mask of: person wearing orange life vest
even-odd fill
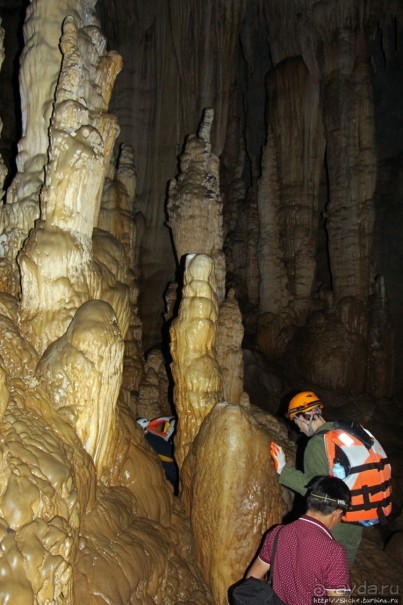
[[[306,493],[306,486],[313,477],[326,474],[339,477],[348,485],[352,496],[352,502],[342,521],[333,531],[333,535],[346,549],[350,565],[353,565],[361,540],[363,526],[373,525],[384,520],[391,512],[391,468],[384,451],[378,441],[365,429],[356,423],[338,421],[326,422],[322,414],[323,404],[313,391],[304,391],[294,396],[289,403],[288,416],[309,439],[304,452],[303,471],[287,466],[283,449],[272,441],[271,446],[271,454],[282,485],[302,495]]]

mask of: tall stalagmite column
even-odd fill
[[[107,110],[114,80],[121,67],[120,55],[105,52],[106,40],[97,28],[80,29],[72,17],[66,17],[61,44],[63,62],[57,88],[55,106],[51,123],[49,161],[46,169],[45,184],[41,193],[41,220],[37,222],[19,256],[23,294],[21,304],[21,325],[30,341],[41,354],[52,341],[63,334],[80,305],[93,298],[102,298],[101,274],[92,261],[92,234],[98,220],[103,184],[111,153],[118,131],[116,120]],[[121,332],[125,336],[129,318],[128,288],[118,286],[112,301]],[[46,262],[50,256],[52,263]]]
[[[247,403],[248,398],[244,390],[244,368],[242,344],[244,333],[242,322],[242,316],[233,289],[230,289],[225,300],[221,305],[219,311],[217,325],[217,337],[216,342],[217,360],[222,371],[223,392],[225,401],[234,404]]]
[[[26,12],[24,27],[24,48],[20,58],[20,69],[19,74],[22,122],[22,136],[18,144],[18,154],[16,159],[17,173],[7,192],[6,203],[2,210],[0,229],[6,236],[0,249],[0,285],[2,289],[18,296],[20,289],[20,276],[16,261],[17,254],[39,214],[39,194],[44,181],[44,168],[48,160],[49,130],[58,78],[62,59],[59,46],[62,22],[67,15],[73,15],[79,27],[92,27],[97,25],[95,10],[96,0],[63,0],[63,2],[50,2],[46,0],[31,0]]]
[[[121,145],[116,164],[111,162],[108,175],[105,180],[97,228],[94,230],[93,241],[94,257],[103,268],[104,282],[102,297],[116,307],[120,298],[119,291],[116,287],[116,281],[120,283],[120,290],[124,290],[127,285],[129,296],[129,324],[125,339],[125,354],[121,395],[129,406],[135,409],[137,403],[131,395],[139,390],[139,385],[144,372],[144,362],[142,350],[142,327],[138,312],[138,298],[139,290],[136,279],[137,260],[136,256],[137,232],[135,220],[135,203],[136,177],[133,150],[129,145]]]
[[[183,295],[178,316],[171,326],[172,373],[175,382],[174,397],[178,418],[178,426],[175,441],[175,456],[181,472],[181,499],[189,516],[197,562],[217,604],[226,605],[228,587],[240,578],[253,556],[264,531],[281,518],[282,504],[279,485],[273,466],[267,453],[270,437],[260,429],[249,411],[241,405],[234,405],[222,401],[222,378],[216,359],[215,344],[217,328],[217,305],[214,293],[213,260],[205,255],[187,255],[186,260]],[[229,395],[236,398],[237,383],[229,380],[234,390],[229,389]],[[230,315],[235,315],[234,309],[227,309]]]
[[[180,158],[180,173],[177,179],[170,182],[168,207],[169,225],[172,230],[173,238],[178,262],[187,254],[206,254],[212,257],[214,264],[215,285],[217,298],[219,304],[223,301],[225,290],[225,257],[222,251],[223,245],[222,206],[219,177],[219,158],[212,153],[210,137],[214,114],[213,110],[207,108],[204,113],[198,134],[189,136],[185,145],[185,149]]]
[[[213,107],[215,116],[211,139],[216,154],[221,155],[226,140],[228,119],[236,74],[239,34],[248,0],[214,1],[186,0],[161,0],[129,2],[125,0],[97,0],[104,30],[112,47],[122,49],[126,77],[118,79],[111,109],[118,115],[124,137],[134,148],[138,173],[137,194],[137,208],[145,215],[145,230],[141,254],[141,269],[144,288],[139,301],[141,315],[145,326],[144,335],[145,349],[149,350],[160,338],[160,320],[163,309],[163,299],[154,296],[154,292],[163,292],[167,281],[175,278],[175,261],[168,231],[165,227],[166,209],[162,202],[166,196],[166,184],[173,174],[184,139],[195,127],[205,107]]]
[[[215,355],[216,326],[218,310],[215,292],[214,271],[214,264],[211,258],[205,255],[188,255],[186,259],[183,294],[179,314],[172,324],[170,332],[171,336],[172,372],[175,383],[174,397],[178,418],[178,428],[175,441],[175,457],[180,469],[204,419],[216,403],[222,399],[222,377]]]

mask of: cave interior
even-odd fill
[[[403,465],[401,461],[403,415],[403,4],[398,0],[61,0],[1,0],[0,140],[2,199],[0,226],[0,570],[3,602],[25,604],[227,604],[227,588],[241,577],[253,557],[264,531],[296,507],[292,494],[280,486],[267,449],[272,439],[284,447],[289,464],[298,464],[301,442],[284,415],[291,395],[300,390],[314,390],[325,403],[326,419],[349,418],[363,424],[382,442],[393,468],[393,512],[387,536],[373,527],[366,532],[352,575],[354,586],[387,585],[390,595],[398,589],[403,558]],[[180,479],[177,492],[166,479],[158,455],[146,441],[136,418],[176,417],[174,453]]]

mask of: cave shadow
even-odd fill
[[[173,414],[176,416],[173,393],[174,387],[174,382],[171,369],[172,358],[170,348],[170,330],[173,321],[177,318],[183,294],[183,289],[185,265],[186,256],[183,256],[180,260],[180,262],[176,269],[175,276],[175,283],[177,284],[176,297],[174,305],[172,309],[172,315],[167,321],[163,315],[162,317],[161,338],[161,350],[164,360],[164,365],[168,379],[168,401]],[[167,311],[165,302],[167,293],[172,282],[168,282],[164,291],[163,296],[165,311]]]
[[[293,433],[297,435],[296,440],[297,445],[296,452],[296,469],[303,471],[304,467],[303,462],[305,449],[309,439],[305,434],[299,432],[295,427],[294,423],[288,419],[288,407],[291,400],[301,390],[293,390],[282,397],[276,415],[278,417],[285,421],[288,426],[289,433]],[[306,512],[306,497],[290,490],[294,496],[292,509],[284,515],[282,522],[283,524],[287,524],[293,522]],[[284,487],[281,489],[289,489]]]
[[[298,519],[301,515],[305,514],[306,510],[306,497],[299,494],[290,490],[294,496],[293,505],[290,511],[285,514],[282,520],[283,524],[287,524]],[[308,437],[302,434],[299,437],[297,444],[296,457],[296,469],[303,471],[303,460],[305,448],[308,442]],[[284,489],[289,489],[287,488],[281,488]]]
[[[4,125],[0,145],[0,149],[7,171],[3,185],[3,188],[6,192],[17,173],[16,159],[18,154],[18,143],[22,136],[22,108],[19,79],[20,67],[20,59],[25,45],[23,29],[27,9],[29,5],[29,0],[24,0],[12,7],[3,6],[0,10],[0,15],[4,32],[4,59],[0,75],[0,82],[3,89],[8,88],[11,94],[11,102],[6,106],[1,101],[1,116],[4,124],[8,124],[8,139]]]

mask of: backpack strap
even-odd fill
[[[325,434],[334,430],[342,430],[357,438],[369,451],[373,445],[373,440],[369,434],[357,423],[355,421],[345,420],[338,421],[333,421],[333,427],[329,429],[322,430],[318,430],[316,434]]]
[[[277,548],[277,546],[279,535],[281,531],[282,527],[280,527],[280,528],[276,534],[273,545],[272,550],[270,564],[269,575],[268,580],[270,584],[272,582],[273,572],[274,560]]]

